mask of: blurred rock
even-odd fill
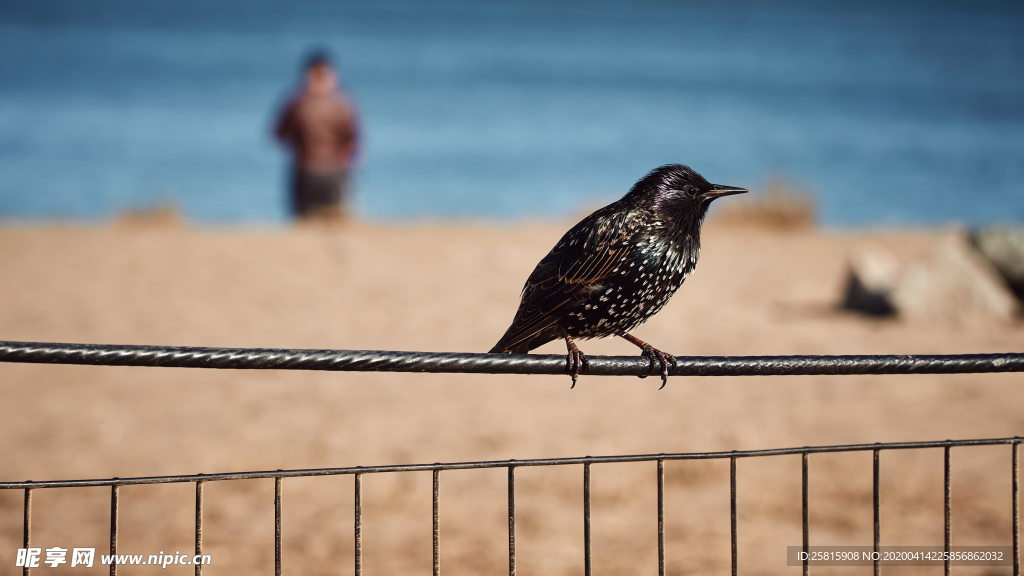
[[[817,209],[815,197],[812,193],[801,190],[781,180],[774,180],[763,190],[755,190],[750,194],[737,197],[730,202],[716,206],[709,219],[709,224],[732,227],[761,229],[782,232],[806,230],[814,228],[817,218]]]
[[[1024,228],[994,227],[976,231],[972,234],[971,239],[973,245],[999,272],[1020,300],[1024,301]]]
[[[900,316],[910,319],[947,322],[958,322],[979,318],[1011,320],[1018,311],[1018,303],[995,269],[963,240],[957,239],[941,244],[928,259],[907,265],[891,294],[891,301]]]
[[[896,314],[896,310],[890,297],[900,278],[899,264],[889,253],[878,249],[861,250],[850,259],[842,306],[847,309],[877,316],[887,316]]]
[[[175,228],[182,226],[182,218],[178,207],[172,204],[158,204],[152,206],[127,210],[117,215],[115,221],[115,226],[128,229]]]

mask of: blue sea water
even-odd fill
[[[669,162],[688,163],[714,182],[757,188],[780,176],[817,194],[823,222],[833,225],[1024,222],[1024,6],[1018,2],[835,2],[791,0],[773,2],[391,1],[358,2],[203,0],[1,0],[0,16],[0,219],[103,218],[122,210],[172,202],[198,222],[284,222],[287,157],[269,136],[274,115],[296,81],[301,58],[312,46],[327,46],[335,53],[344,82],[359,108],[366,135],[353,205],[361,216],[380,219],[473,217],[508,218],[572,215],[620,195],[650,168]]]

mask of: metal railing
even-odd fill
[[[563,355],[405,352],[393,351],[213,348],[158,346],[45,343],[0,341],[0,362],[228,369],[254,369],[519,374],[569,374],[567,358]],[[669,367],[669,376],[834,375],[1024,372],[1024,353],[936,355],[786,356],[736,357],[709,357],[679,356],[676,364]],[[640,356],[589,356],[589,367],[582,374],[609,376],[645,376],[658,373],[650,360]]]
[[[945,552],[951,547],[950,452],[953,447],[1011,445],[1013,576],[1020,576],[1019,515],[1019,445],[1024,438],[1009,438],[844,445],[720,452],[661,454],[494,461],[240,472],[213,474],[52,481],[0,482],[0,490],[24,490],[23,545],[31,547],[32,494],[35,489],[107,486],[111,488],[110,525],[110,556],[117,554],[119,487],[128,485],[178,483],[195,483],[195,555],[203,555],[203,486],[208,481],[275,479],[275,574],[281,575],[282,557],[281,541],[282,487],[285,478],[346,475],[354,475],[354,575],[362,574],[362,504],[361,478],[364,474],[429,471],[433,473],[433,575],[440,576],[440,472],[451,470],[506,468],[508,476],[508,513],[509,575],[516,575],[516,531],[515,470],[520,467],[583,465],[584,575],[592,576],[591,521],[591,477],[593,464],[640,462],[657,462],[657,508],[659,576],[665,576],[664,469],[665,461],[724,459],[730,460],[731,570],[737,576],[737,460],[745,458],[800,454],[802,461],[802,517],[803,551],[809,550],[808,473],[810,454],[873,451],[874,552],[878,552],[881,541],[879,482],[880,452],[891,450],[943,448],[944,452],[944,484]],[[362,351],[199,348],[0,342],[0,362],[207,368],[547,374],[568,374],[565,356]],[[797,356],[775,357],[682,357],[669,375],[712,376],[739,375],[874,374],[1024,372],[1024,354],[1002,354],[938,356]],[[589,375],[647,375],[654,369],[643,357],[591,357]],[[881,573],[877,555],[874,560],[874,575]],[[809,562],[803,558],[803,574],[809,573]],[[950,559],[945,559],[945,575],[950,575]],[[116,575],[117,563],[110,564],[110,575]],[[202,564],[195,564],[195,575],[201,575]]]
[[[24,491],[24,548],[31,547],[32,492],[37,489],[109,486],[111,490],[110,523],[110,556],[117,555],[119,487],[139,484],[195,483],[195,555],[203,554],[203,487],[206,482],[232,480],[275,479],[275,574],[282,574],[282,485],[285,478],[348,475],[354,475],[354,574],[358,576],[362,574],[362,505],[361,477],[366,474],[432,471],[433,531],[433,575],[440,576],[440,472],[452,470],[506,468],[508,477],[508,555],[510,576],[516,574],[516,527],[515,472],[517,468],[545,466],[583,465],[584,566],[586,576],[592,575],[591,518],[591,477],[593,464],[657,462],[657,519],[659,576],[665,576],[665,498],[664,465],[665,461],[726,459],[730,460],[731,574],[738,575],[737,512],[737,460],[747,458],[789,455],[800,455],[802,460],[802,531],[804,552],[809,548],[809,455],[823,453],[873,451],[873,479],[874,551],[878,552],[881,542],[879,479],[881,451],[942,448],[944,452],[944,550],[949,553],[951,542],[950,454],[953,447],[1011,445],[1012,503],[1012,531],[1014,575],[1019,576],[1019,445],[1024,438],[1010,438],[845,445],[722,452],[661,454],[469,462],[240,472],[212,474],[31,482],[1,482],[0,489],[20,489]],[[877,557],[874,561],[874,575],[880,574],[880,564]],[[803,561],[803,572],[808,575],[809,565],[806,557]],[[950,574],[950,560],[945,559],[945,575]],[[110,564],[110,575],[116,575],[117,564]],[[201,575],[202,564],[195,564],[195,575]]]

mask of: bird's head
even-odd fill
[[[677,164],[670,164],[654,169],[632,187],[627,197],[631,197],[641,205],[673,216],[703,219],[711,202],[717,198],[730,195],[745,193],[749,191],[738,187],[712,184],[688,166]]]

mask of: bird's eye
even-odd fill
[[[684,188],[684,192],[687,196],[691,197],[695,197],[698,193],[698,189],[696,187],[692,186],[687,186]]]

